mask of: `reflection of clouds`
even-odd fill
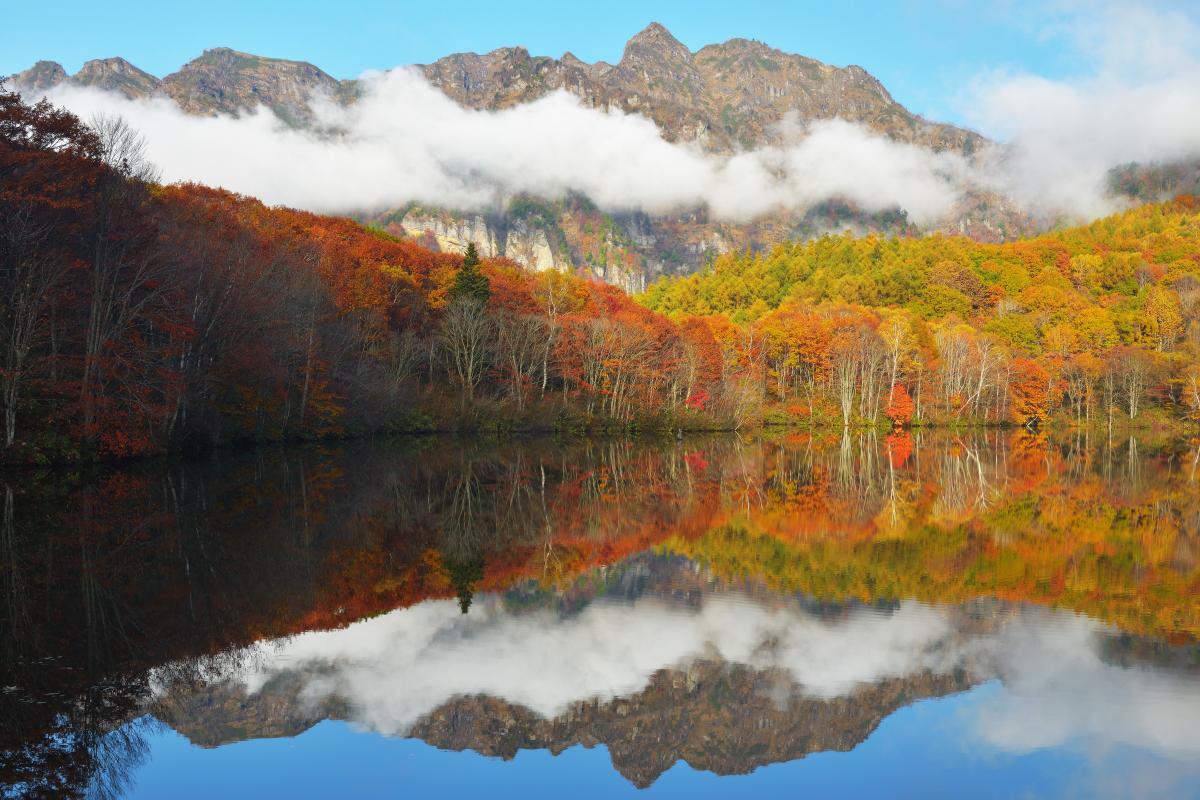
[[[651,598],[632,604],[597,602],[568,619],[547,610],[513,616],[492,601],[464,616],[453,601],[430,601],[333,631],[303,634],[268,647],[251,661],[257,665],[240,678],[255,693],[274,676],[284,671],[308,674],[302,698],[312,703],[331,695],[349,703],[358,721],[381,732],[402,734],[422,716],[457,695],[486,694],[519,704],[550,718],[578,701],[629,696],[644,688],[656,670],[684,666],[699,657],[717,657],[729,662],[786,670],[807,694],[828,697],[849,693],[856,685],[931,669],[942,671],[953,666],[944,641],[951,629],[945,614],[913,603],[889,614],[857,608],[834,622],[822,621],[795,608],[770,609],[726,596],[708,599],[698,611],[673,608]]]
[[[988,648],[997,673],[1003,681],[1004,691],[988,698],[977,710],[976,731],[982,741],[1008,752],[1022,753],[1037,749],[1076,744],[1093,751],[1123,745],[1146,749],[1167,757],[1195,758],[1200,755],[1200,737],[1194,735],[1200,723],[1200,682],[1171,672],[1146,668],[1125,669],[1102,661],[1098,649],[1101,626],[1087,619],[1063,614],[1053,616],[1039,624],[1010,624]]]
[[[333,631],[308,633],[256,648],[237,678],[253,694],[282,673],[302,678],[301,701],[316,703],[332,697],[349,705],[354,721],[383,733],[404,735],[417,720],[456,696],[483,694],[523,706],[550,719],[576,702],[629,696],[645,688],[654,672],[707,658],[784,672],[805,695],[829,698],[851,694],[857,686],[929,672],[943,674],[963,668],[980,680],[1000,677],[1003,689],[983,696],[970,717],[971,738],[991,748],[1012,753],[1083,743],[1093,752],[1124,745],[1174,759],[1200,756],[1200,741],[1191,734],[1200,720],[1200,684],[1163,669],[1123,669],[1100,660],[1102,625],[1070,614],[1034,609],[1011,612],[987,632],[965,630],[958,612],[907,603],[890,612],[853,607],[834,619],[822,619],[796,606],[764,607],[738,595],[708,596],[698,608],[679,608],[648,597],[631,604],[597,601],[570,618],[549,610],[512,614],[493,598],[484,598],[464,617],[454,601],[431,601]]]

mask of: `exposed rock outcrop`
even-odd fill
[[[970,155],[987,142],[983,136],[960,128],[928,122],[897,103],[877,79],[857,65],[839,68],[803,56],[785,53],[757,41],[734,39],[692,52],[659,24],[655,22],[628,41],[618,65],[584,63],[569,53],[558,59],[531,56],[524,48],[504,48],[485,54],[455,54],[421,67],[429,81],[468,108],[500,109],[531,101],[559,88],[578,96],[588,105],[640,113],[654,120],[669,141],[697,141],[708,150],[726,153],[779,140],[778,124],[790,115],[801,123],[836,118],[861,123],[896,140]]]
[[[302,125],[311,119],[310,101],[316,93],[347,102],[357,94],[356,82],[340,82],[309,63],[256,56],[224,48],[214,48],[206,52],[163,80],[163,91],[185,111],[196,114],[240,113],[262,105],[268,107],[289,124]]]
[[[156,77],[139,69],[122,58],[109,58],[87,61],[80,71],[70,78],[71,83],[82,86],[90,86],[120,93],[127,97],[138,97],[150,95],[158,90],[161,83]]]
[[[58,63],[53,61],[41,60],[28,69],[9,76],[12,86],[21,91],[28,93],[48,90],[67,80],[68,76],[63,67]]]

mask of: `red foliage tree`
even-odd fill
[[[888,402],[884,410],[885,415],[893,422],[894,426],[898,428],[902,427],[912,420],[915,412],[915,405],[909,393],[903,384],[897,383],[891,390]]]

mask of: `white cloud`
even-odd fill
[[[583,107],[574,96],[561,91],[524,105],[491,113],[462,108],[410,69],[366,75],[366,96],[348,109],[320,99],[314,106],[321,127],[342,132],[335,138],[287,128],[266,109],[237,118],[187,116],[165,99],[131,100],[100,91],[64,85],[51,92],[51,99],[87,118],[98,112],[120,114],[148,138],[150,156],[168,181],[193,180],[260,197],[267,202],[329,212],[396,207],[410,201],[461,209],[479,209],[519,191],[555,198],[569,191],[581,192],[606,209],[663,212],[707,204],[718,218],[742,221],[779,207],[800,208],[831,197],[845,197],[871,211],[901,206],[918,222],[930,222],[948,211],[959,194],[954,178],[966,168],[959,158],[887,140],[860,127],[838,120],[813,123],[807,136],[782,148],[767,148],[726,159],[704,153],[697,146],[665,142],[655,125],[645,117]]]
[[[1085,220],[1114,210],[1118,203],[1106,193],[1106,176],[1109,168],[1131,162],[1167,162],[1200,157],[1200,26],[1183,11],[1122,3],[1073,6],[1047,26],[1050,37],[1078,51],[1089,65],[1087,74],[1056,80],[1028,73],[1000,72],[978,78],[967,95],[965,114],[971,124],[1010,145],[1007,154],[988,182],[1030,208],[1047,213],[1065,213]]]
[[[1072,746],[1098,755],[1120,744],[1146,750],[1162,756],[1186,761],[1200,759],[1200,740],[1193,734],[1200,721],[1200,685],[1193,676],[1146,668],[1125,668],[1105,662],[1101,657],[1098,636],[1104,628],[1086,619],[1063,614],[1043,619],[1038,623],[1009,626],[988,653],[994,669],[1004,683],[1004,692],[991,697],[976,710],[975,731],[980,740],[1006,752],[1023,753],[1046,748]]]

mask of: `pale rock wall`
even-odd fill
[[[556,255],[549,241],[545,231],[539,228],[530,228],[523,223],[517,222],[507,232],[503,254],[513,260],[534,271],[545,271],[559,269],[569,270],[571,266],[569,260]]]
[[[446,214],[427,214],[411,212],[401,219],[401,225],[408,236],[419,238],[431,233],[435,239],[438,247],[442,252],[465,253],[469,243],[474,243],[480,257],[486,258],[502,255],[494,233],[483,216],[479,215],[459,217]]]

